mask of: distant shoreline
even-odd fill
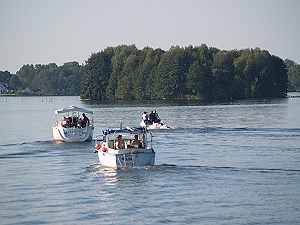
[[[43,97],[43,96],[47,97],[60,96],[79,96],[77,95],[47,95],[31,94],[22,95],[10,94],[0,94],[0,97],[7,97],[5,96],[9,97],[13,96],[14,97],[22,97],[20,96],[26,97],[24,96],[29,97],[34,97],[39,96]],[[288,92],[286,96],[286,98],[300,98],[300,92],[296,92],[292,91],[294,92]],[[182,100],[188,100],[191,98],[182,98]],[[91,100],[89,99],[80,99],[83,100]],[[148,99],[151,100],[157,100],[155,99]],[[171,99],[174,100],[179,100],[177,99]],[[160,100],[162,100],[161,98]],[[167,100],[166,98],[165,100]]]
[[[14,94],[0,94],[0,96],[17,96]]]

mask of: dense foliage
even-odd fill
[[[300,91],[300,65],[297,64],[291,60],[287,59],[284,60],[287,67],[288,73],[289,87],[289,91]]]
[[[182,48],[178,46],[173,46],[167,51],[146,47],[141,50],[137,49],[135,45],[122,45],[115,47],[109,47],[97,53],[91,55],[84,66],[74,62],[68,62],[58,67],[54,62],[46,65],[23,65],[15,75],[7,71],[0,71],[0,82],[7,84],[11,93],[21,94],[64,95],[76,95],[80,93],[81,98],[97,100],[116,99],[163,99],[196,98],[216,99],[227,98],[239,99],[246,98],[275,97],[285,97],[289,85],[289,91],[300,91],[300,65],[288,59],[284,61],[276,56],[270,55],[268,51],[258,49],[260,48],[227,51],[223,51],[213,47],[209,48],[204,44],[195,47],[191,46]],[[23,90],[30,89],[30,93]]]
[[[9,86],[9,89],[18,94],[29,94],[58,95],[75,95],[79,94],[80,90],[81,77],[83,73],[83,66],[79,65],[78,62],[69,62],[62,65],[63,66],[58,66],[54,63],[52,63],[45,65],[38,64],[34,66],[35,65],[23,65],[17,73],[6,77],[2,80],[7,82]],[[27,87],[30,91],[30,93],[23,92]],[[6,70],[6,75],[8,75],[7,72]]]
[[[166,99],[189,98],[207,98],[211,99],[232,98],[284,97],[288,89],[288,78],[286,66],[283,60],[259,48],[251,49],[224,51],[214,48],[208,48],[205,44],[197,47],[190,46],[183,48],[176,46],[171,47],[168,52],[160,49],[154,49],[147,47],[139,51],[135,45],[123,45],[115,47],[109,47],[100,52],[92,54],[86,63],[82,80],[81,91],[81,97],[91,99]]]

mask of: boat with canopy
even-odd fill
[[[53,123],[52,127],[54,140],[58,142],[79,142],[92,141],[93,137],[94,128],[93,111],[78,107],[74,106],[69,107],[55,110],[55,115],[53,119]]]
[[[101,165],[107,167],[112,167],[116,168],[121,167],[148,166],[153,166],[155,162],[155,152],[152,146],[152,134],[151,137],[150,143],[148,143],[147,136],[147,131],[145,128],[137,127],[125,127],[127,128],[113,129],[108,129],[103,131],[103,136],[102,140],[96,140],[95,151],[98,155],[99,160]]]

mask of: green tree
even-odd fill
[[[287,95],[288,87],[288,74],[286,66],[283,60],[276,56],[271,56],[270,61],[271,59],[272,67],[270,68],[274,69],[270,72],[273,74],[270,84],[272,88],[269,88],[269,90],[273,91],[274,95],[274,97],[284,97]]]
[[[181,98],[186,94],[186,75],[188,71],[191,61],[190,55],[186,53],[184,49],[178,47],[180,46],[174,46],[176,47],[171,47],[169,51],[164,53],[159,64],[158,63],[157,71],[154,77],[154,88],[155,92],[154,96],[160,99],[164,98],[168,99]]]
[[[8,71],[0,71],[0,82],[8,82],[9,80],[12,76],[12,74]]]
[[[31,84],[35,76],[35,69],[33,65],[26,64],[21,67],[19,71],[16,72],[16,75],[19,76],[19,79],[22,85],[22,87],[20,88],[25,89],[26,87],[31,88],[32,88],[32,84]]]
[[[234,82],[235,86],[234,88],[236,91],[238,97],[242,96],[241,92],[243,91],[243,98],[259,97],[260,93],[259,90],[261,89],[260,85],[261,81],[260,74],[265,74],[263,71],[265,70],[266,62],[267,62],[266,57],[261,56],[261,50],[257,48],[255,49],[244,49],[239,57],[235,59],[233,63],[235,68],[235,77]]]
[[[111,66],[112,64],[111,70],[112,68],[111,73],[108,81],[107,90],[107,97],[110,99],[114,99],[117,97],[116,94],[116,90],[120,84],[117,80],[121,80],[124,75],[124,73],[122,73],[123,69],[129,55],[133,54],[137,54],[137,49],[135,45],[131,45],[129,46],[125,45],[121,45],[114,48],[114,54],[111,59]]]
[[[14,74],[13,74],[9,80],[9,88],[15,90],[16,93],[20,88],[21,90],[22,85],[21,80],[20,82],[19,76],[18,76]]]
[[[83,72],[83,66],[79,65],[79,63],[75,61],[71,62],[68,62],[59,67],[55,70],[55,76],[53,82],[53,89],[54,93],[62,95],[75,95],[79,94],[80,90],[81,79]]]
[[[110,80],[111,68],[111,59],[114,53],[114,50],[111,46],[103,51],[96,53],[92,54],[89,59],[88,59],[84,68],[84,73],[82,77],[80,97],[84,99],[108,99],[107,92],[107,88],[109,78]]]
[[[186,84],[187,88],[188,89],[190,94],[198,96],[200,98],[211,98],[212,96],[212,90],[211,84],[212,76],[210,70],[205,64],[201,64],[199,60],[196,60],[190,65],[189,70],[187,76],[187,80]]]
[[[162,55],[161,61],[158,65],[157,72],[154,77],[154,91],[155,89],[154,97],[159,98],[157,99],[170,98],[174,98],[175,94],[178,89],[178,59],[174,54],[175,52],[168,51]]]
[[[140,72],[141,72],[144,85],[142,85],[142,87],[140,91],[144,94],[143,97],[147,99],[151,99],[155,98],[154,82],[156,73],[157,73],[157,69],[160,62],[163,54],[166,52],[159,48],[157,49],[149,49],[146,57]]]
[[[288,59],[285,59],[284,61],[286,65],[288,74],[289,87],[289,91],[300,91],[300,65],[299,65],[293,61]]]
[[[149,76],[151,76],[151,74],[152,58],[154,54],[152,49],[148,47],[147,47],[140,51],[140,52],[138,56],[138,64],[136,70],[132,75],[132,93],[134,98],[137,99],[142,99],[140,100],[147,98],[147,94],[146,89],[147,83],[146,83]]]
[[[224,51],[220,51],[213,55],[213,61],[211,71],[212,69],[213,83],[213,88],[212,93],[214,98],[228,98],[226,99],[232,98],[233,94],[233,80],[234,76],[233,59],[228,52]]]
[[[130,54],[126,60],[125,65],[124,63],[123,69],[119,77],[118,81],[118,86],[116,90],[116,97],[119,99],[132,99],[133,97],[133,90],[132,92],[133,87],[133,79],[137,78],[136,77],[135,75],[138,67],[138,59],[136,55],[137,52],[133,51],[132,54]],[[135,83],[136,81],[136,80],[134,81]]]

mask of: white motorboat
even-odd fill
[[[142,122],[141,120],[140,125],[142,128],[146,128],[150,130],[161,129],[170,129],[170,127],[169,127],[164,123],[162,121],[158,122],[149,123],[148,121],[146,124],[142,118]]]
[[[140,127],[136,127],[128,128],[113,130],[110,129],[103,131],[103,137],[102,141],[96,140],[95,148],[95,152],[98,153],[98,157],[101,165],[107,167],[111,167],[115,168],[122,167],[147,166],[153,166],[155,162],[155,152],[152,146],[152,135],[151,138],[150,145],[148,145],[147,138],[147,130]]]
[[[55,115],[53,119],[53,125],[52,127],[54,140],[58,142],[79,142],[92,141],[93,137],[94,127],[94,123],[92,115],[94,111],[92,111],[74,106],[69,106],[71,107],[59,109],[55,111]],[[79,118],[82,114],[83,118]]]

